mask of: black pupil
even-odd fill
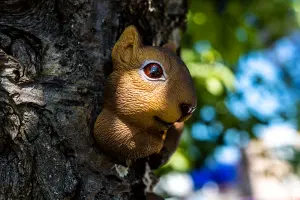
[[[150,72],[151,76],[156,77],[160,76],[161,75],[160,72],[159,67],[157,65],[153,65],[151,68]]]
[[[161,78],[162,74],[163,76],[163,71],[160,65],[155,63],[149,63],[149,64],[145,66],[143,70],[144,70],[144,72],[148,77],[153,78]]]

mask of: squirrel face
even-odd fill
[[[94,132],[97,142],[107,150],[115,154],[119,153],[115,151],[144,151],[139,154],[129,152],[123,157],[131,158],[144,157],[157,152],[162,148],[164,138],[163,133],[176,122],[182,122],[188,119],[195,109],[197,100],[193,83],[188,70],[183,62],[175,53],[175,49],[171,42],[161,47],[144,46],[141,41],[140,35],[134,26],[129,26],[125,30],[118,41],[115,45],[112,52],[113,72],[109,75],[104,92],[104,108],[106,111],[101,113],[97,119],[95,126]],[[107,148],[103,141],[111,142],[115,143],[111,147]],[[111,118],[110,125],[102,114],[110,115],[105,118]],[[122,146],[123,150],[118,150],[114,146]],[[125,127],[121,127],[120,123],[124,123]],[[121,130],[116,129],[117,125]],[[119,124],[114,124],[117,120]],[[107,130],[109,133],[102,132]]]

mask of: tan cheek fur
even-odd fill
[[[154,153],[158,153],[161,149],[163,145],[163,141],[159,133],[157,134],[146,133],[145,130],[137,128],[123,122],[115,115],[110,111],[108,109],[104,108],[98,117],[95,124],[94,131],[94,135],[97,142],[105,151],[122,160],[127,159],[135,159],[147,156]]]
[[[146,128],[151,126],[153,122],[153,117],[157,116],[163,119],[168,122],[173,122],[177,120],[181,114],[178,105],[178,101],[171,101],[170,97],[166,96],[168,88],[168,84],[151,82],[143,79],[139,73],[136,70],[130,73],[126,72],[121,75],[114,73],[110,76],[107,83],[109,88],[115,88],[109,91],[113,94],[106,95],[112,97],[107,99],[107,103],[112,105],[119,117],[126,118],[125,120],[134,123],[138,120],[137,126],[142,126]],[[118,82],[118,84],[114,83]]]

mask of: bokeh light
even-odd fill
[[[157,172],[162,175],[163,180],[156,190],[167,198],[174,199],[255,199],[273,200],[277,198],[286,199],[300,198],[300,139],[299,135],[300,89],[300,35],[300,0],[245,1],[223,0],[219,1],[197,0],[191,0],[187,20],[187,29],[183,37],[181,56],[189,69],[194,81],[198,97],[198,106],[196,112],[188,122],[181,140],[180,146],[168,163]],[[169,182],[185,184],[189,187],[169,185]]]

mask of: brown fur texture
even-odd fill
[[[94,128],[94,135],[97,142],[101,148],[111,155],[121,160],[134,159],[142,158],[161,151],[165,142],[169,146],[173,146],[169,144],[174,142],[174,147],[168,147],[174,151],[176,147],[182,131],[183,122],[189,118],[191,113],[189,115],[182,117],[181,104],[188,104],[196,108],[196,95],[192,80],[188,70],[183,62],[175,53],[175,49],[173,45],[169,43],[162,47],[143,46],[140,36],[137,30],[134,26],[129,26],[125,30],[115,45],[112,52],[113,71],[108,77],[104,92],[104,99],[103,110],[97,118]],[[165,80],[148,80],[142,74],[142,67],[145,61],[157,61],[163,66],[165,73]],[[172,124],[179,121],[180,123],[176,136],[169,142],[165,141],[165,138],[173,138],[168,136],[168,130]],[[169,126],[155,119],[158,118],[170,124]],[[174,124],[171,132],[174,132]]]

